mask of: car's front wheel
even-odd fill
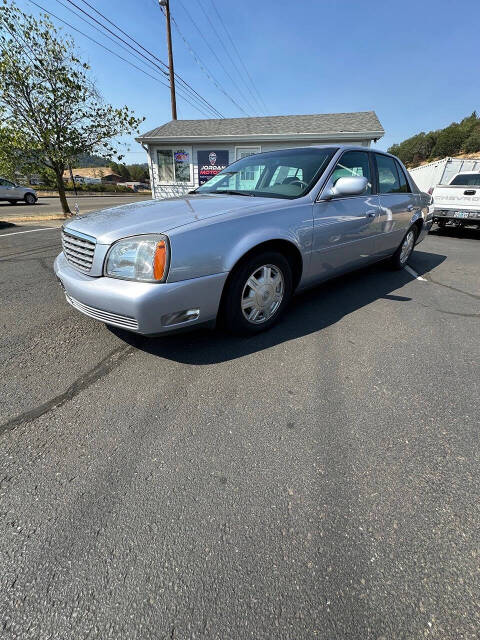
[[[224,326],[228,331],[238,334],[255,334],[267,329],[277,322],[291,298],[292,292],[292,272],[289,262],[282,254],[272,251],[266,251],[247,258],[236,267],[229,280],[223,301],[221,313]]]
[[[27,193],[24,197],[26,204],[31,205],[35,204],[36,202],[36,198],[33,194]]]

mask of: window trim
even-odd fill
[[[254,155],[262,152],[262,149],[260,145],[237,145],[239,146],[235,146],[234,151],[235,149],[235,161],[242,159],[242,158],[237,157],[238,150],[241,149],[255,149],[259,150],[254,153],[253,153],[249,155]]]
[[[155,150],[156,179],[158,186],[180,186],[184,185],[189,187],[194,185],[193,156],[192,146],[184,145],[178,145],[174,146],[156,147]],[[180,181],[176,180],[175,163],[174,154],[182,149],[189,153],[189,171],[190,173],[188,181]],[[160,179],[158,156],[158,152],[162,151],[171,151],[172,156],[174,179],[165,181]]]
[[[372,157],[373,153],[367,148],[363,149],[352,148],[354,149],[344,149],[340,156],[336,160],[315,200],[315,203],[322,202],[330,202],[340,200],[345,200],[353,198],[366,197],[378,194],[375,176],[375,172],[372,166]],[[372,176],[371,186],[372,184],[372,192],[369,194],[364,194],[352,196],[335,196],[327,200],[323,200],[322,196],[329,183],[331,177],[337,165],[345,154],[350,152],[367,153],[369,162],[369,166]]]

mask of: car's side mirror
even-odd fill
[[[347,177],[342,177],[337,180],[334,186],[328,189],[322,194],[323,198],[328,200],[336,197],[340,197],[362,195],[366,190],[369,183],[366,177],[360,176],[349,176]]]

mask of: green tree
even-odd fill
[[[400,158],[404,163],[410,166],[416,166],[425,160],[454,155],[462,151],[473,152],[480,150],[480,119],[474,111],[471,115],[465,118],[459,123],[452,123],[447,127],[443,129],[426,133],[422,132],[405,140],[401,143],[392,145],[388,150]]]
[[[435,157],[451,156],[460,152],[468,136],[467,130],[457,123],[452,123],[452,124],[439,132],[437,138],[436,143],[432,151],[432,156]]]
[[[146,180],[149,176],[148,172],[148,168],[144,165],[138,164],[131,165],[127,165],[128,170],[132,180],[135,181],[142,182]]]
[[[14,3],[3,0],[0,10],[0,119],[2,131],[8,131],[8,142],[3,153],[12,154],[19,169],[27,165],[53,170],[64,214],[70,214],[63,182],[63,172],[82,154],[100,154],[109,160],[118,155],[118,147],[114,138],[136,131],[143,119],[138,119],[128,107],[116,108],[103,102],[88,74],[89,66],[76,55],[74,42],[60,34],[45,13],[36,18],[21,11]]]
[[[476,128],[472,131],[467,139],[464,144],[464,148],[465,152],[470,153],[474,153],[480,151],[480,124],[478,124]]]

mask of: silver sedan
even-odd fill
[[[404,268],[414,248],[431,228],[430,196],[420,192],[400,161],[389,154],[360,147],[327,146],[290,149],[257,154],[235,162],[192,193],[182,197],[125,205],[75,218],[64,225],[62,233],[63,251],[55,260],[55,272],[63,285],[68,302],[80,311],[105,323],[149,336],[187,327],[220,322],[234,333],[254,333],[267,329],[279,320],[293,293],[373,262],[387,260],[394,268]]]
[[[23,201],[27,204],[32,205],[36,203],[38,198],[35,190],[29,187],[24,187],[0,177],[0,200],[5,200],[15,205],[18,202]]]

